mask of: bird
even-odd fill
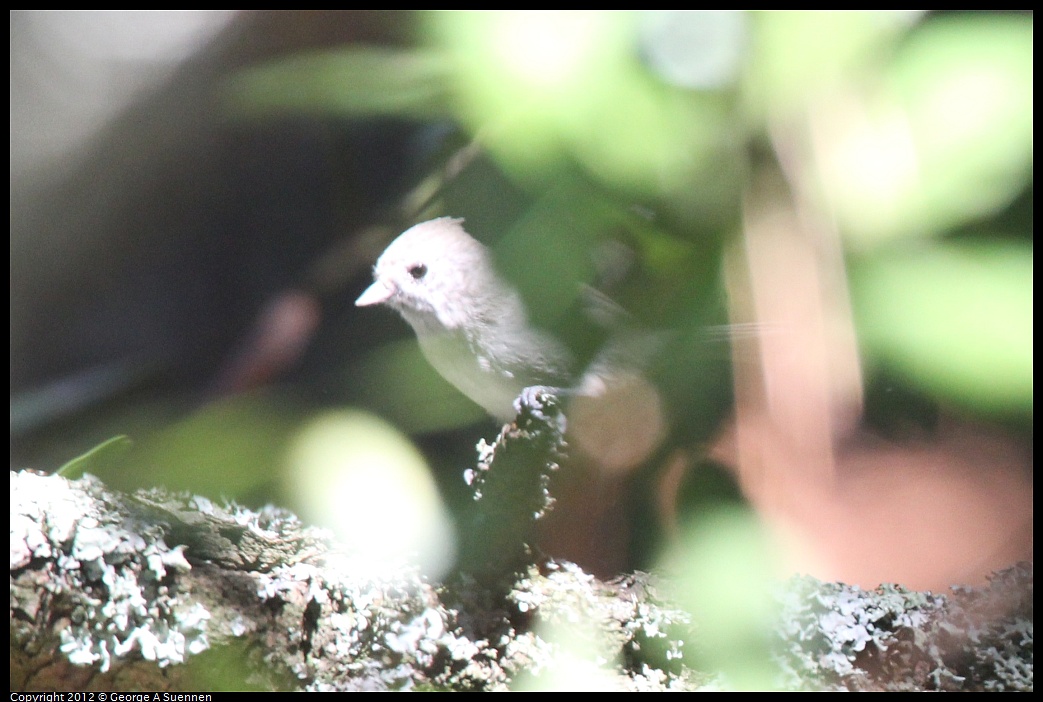
[[[442,217],[414,225],[395,238],[375,261],[372,282],[355,301],[358,307],[383,305],[396,311],[412,327],[427,361],[448,381],[505,426],[496,440],[519,440],[498,465],[511,468],[492,472],[511,495],[531,494],[518,486],[535,477],[537,501],[510,500],[540,518],[539,548],[603,574],[620,572],[631,541],[627,520],[620,516],[621,507],[644,493],[632,490],[631,476],[646,461],[651,459],[667,434],[667,419],[659,390],[643,376],[651,357],[662,348],[664,336],[639,327],[620,306],[594,290],[578,290],[579,312],[601,330],[591,339],[590,358],[531,322],[520,293],[497,271],[491,251],[466,231],[460,218]],[[495,564],[507,549],[489,533],[518,532],[517,522],[498,507],[493,519],[475,522],[484,560]],[[480,485],[479,491],[497,495],[484,480],[474,483],[476,471],[467,471],[469,485]],[[495,543],[496,558],[489,554],[488,543]],[[486,507],[477,509],[483,519],[489,515]],[[551,474],[558,476],[547,493]]]
[[[425,358],[446,380],[499,421],[510,422],[516,415],[515,400],[528,388],[566,389],[572,382],[574,361],[568,349],[552,335],[532,325],[520,294],[497,272],[490,250],[464,230],[462,218],[441,217],[413,225],[392,241],[378,258],[373,269],[373,283],[356,299],[356,306],[364,307],[382,304],[398,312],[413,329]]]

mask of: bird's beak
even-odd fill
[[[355,302],[356,306],[369,306],[386,302],[395,293],[395,289],[391,286],[379,280],[377,280],[364,291]]]

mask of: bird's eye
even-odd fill
[[[426,265],[422,264],[413,264],[408,269],[409,274],[416,280],[420,280],[426,275],[427,271]]]

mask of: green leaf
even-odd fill
[[[972,245],[949,243],[911,252],[904,249],[889,255],[880,254],[860,261],[852,268],[852,291],[863,348],[871,358],[885,363],[934,396],[969,407],[1009,413],[1031,413],[1033,402],[1033,270],[1031,247],[991,242]]]
[[[286,112],[315,113],[331,116],[441,117],[448,114],[450,83],[445,64],[436,54],[364,47],[299,54],[246,69],[234,75],[225,86],[226,109],[233,116],[257,117]]]
[[[77,480],[90,470],[96,470],[99,465],[110,464],[114,463],[124,456],[133,445],[133,441],[127,435],[119,435],[109,439],[94,447],[85,453],[67,462],[56,473],[71,480]]]

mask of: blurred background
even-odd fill
[[[272,501],[332,527],[376,561],[415,551],[435,575],[451,566],[476,440],[495,436],[496,426],[426,365],[407,326],[392,311],[354,308],[379,251],[408,225],[440,215],[463,217],[524,295],[534,318],[589,358],[597,347],[598,326],[584,323],[591,289],[618,305],[628,327],[657,340],[645,368],[607,407],[575,407],[570,422],[575,467],[562,472],[561,502],[548,529],[546,550],[604,574],[660,564],[664,553],[711,535],[726,558],[689,558],[746,579],[750,561],[871,587],[888,580],[921,589],[981,583],[988,572],[1032,556],[1032,13],[982,12],[789,12],[11,11],[11,466],[51,471],[116,435],[130,438],[90,457],[90,470],[117,488],[160,485],[257,505]],[[770,560],[744,546],[752,522],[772,544]]]

